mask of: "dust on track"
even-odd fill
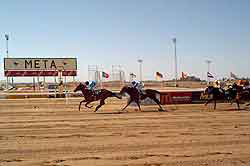
[[[127,112],[119,113],[119,110],[125,105],[126,101],[114,100],[110,100],[96,113],[93,112],[94,108],[90,109],[82,108],[81,112],[78,111],[78,107],[79,99],[71,99],[67,105],[64,100],[51,99],[35,100],[0,100],[0,165],[19,165],[32,166],[37,165],[46,166],[105,165],[111,166],[116,165],[148,166],[181,165],[189,166],[208,165],[250,165],[250,112],[247,108],[238,112],[233,109],[236,107],[229,104],[218,104],[218,110],[215,111],[211,110],[212,105],[205,107],[201,104],[185,105],[170,105],[164,106],[167,112],[157,112],[157,106],[142,106],[143,112],[135,111],[135,107],[129,107]]]

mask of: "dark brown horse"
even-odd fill
[[[226,91],[220,88],[216,88],[212,86],[208,86],[205,90],[203,94],[208,96],[207,102],[206,100],[205,106],[212,101],[214,101],[214,110],[216,109],[216,105],[218,100],[222,100],[224,101],[231,102],[231,105],[234,100],[237,103],[238,111],[240,108],[238,94],[238,90],[234,87],[230,89],[229,89]]]
[[[164,111],[164,110],[161,105],[159,100],[157,99],[156,95],[159,94],[160,94],[160,92],[152,89],[145,89],[143,94],[140,94],[138,90],[135,88],[129,86],[125,86],[121,89],[120,93],[121,97],[124,93],[127,93],[130,97],[127,104],[122,110],[122,111],[126,109],[128,105],[129,105],[134,101],[138,106],[140,111],[141,111],[140,104],[140,100],[145,100],[143,99],[149,98],[153,100],[157,105],[158,103],[159,109],[159,111]]]
[[[108,90],[104,89],[97,90],[93,93],[91,90],[87,89],[87,86],[81,83],[75,88],[74,92],[78,91],[82,91],[82,93],[85,99],[80,102],[79,107],[79,112],[80,110],[81,104],[84,102],[86,102],[85,107],[90,108],[92,108],[92,106],[88,106],[88,104],[94,101],[96,101],[100,100],[100,104],[96,107],[95,112],[103,105],[105,104],[105,99],[107,99],[109,97],[116,97],[120,99],[122,98],[118,95]]]
[[[250,89],[248,88],[246,89],[242,86],[236,85],[238,84],[234,84],[233,87],[233,88],[237,90],[237,98],[241,101],[245,101],[249,103],[245,106],[249,106],[250,104]]]

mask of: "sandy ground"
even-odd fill
[[[93,109],[87,109],[83,107],[81,112],[77,111],[78,107],[79,99],[70,99],[66,105],[65,100],[53,99],[28,99],[24,100],[0,100],[0,166],[76,166],[80,165],[89,166],[95,165],[100,166],[111,166],[115,165],[124,166],[170,166],[174,165],[197,166],[205,166],[209,165],[214,166],[220,165],[221,166],[250,165],[250,109],[235,111],[235,105],[225,104],[218,104],[216,111],[211,110],[212,104],[205,108],[202,104],[190,105],[173,105],[163,106],[168,110],[165,112],[157,112],[157,106],[142,106],[143,112],[135,111],[135,107],[129,107],[128,112],[118,113],[120,109],[124,106],[125,101],[113,100],[109,100],[98,113],[94,113]]]

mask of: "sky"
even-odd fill
[[[163,74],[164,79],[173,79],[175,75],[174,50],[173,38],[177,38],[176,48],[178,75],[184,72],[205,79],[208,66],[204,61],[208,59],[211,60],[210,71],[216,78],[229,77],[229,73],[232,72],[241,77],[250,77],[250,64],[249,60],[250,54],[250,0],[244,0],[125,0],[45,0],[41,1],[31,0],[10,0],[1,2],[0,10],[0,80],[4,78],[3,59],[6,55],[6,43],[4,35],[8,33],[10,37],[9,44],[9,56],[15,58],[41,58],[76,57],[78,61],[78,74],[77,79],[82,81],[88,79],[88,65],[99,65],[105,72],[110,73],[112,70],[112,65],[121,65],[126,73],[126,78],[132,72],[139,76],[139,68],[138,59],[142,59],[143,80],[148,80],[155,79],[155,74],[157,71]]]

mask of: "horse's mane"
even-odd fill
[[[121,88],[123,89],[128,89],[133,88],[131,86],[127,85],[126,85]]]

